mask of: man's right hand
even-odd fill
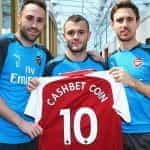
[[[36,88],[37,88],[37,87],[39,84],[39,82],[37,78],[32,78],[34,79],[31,79],[28,83],[27,87],[30,92]]]
[[[42,134],[43,130],[41,126],[40,125],[36,123],[30,122],[23,120],[21,120],[17,125],[20,130],[21,130],[32,138],[35,138]]]

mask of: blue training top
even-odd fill
[[[46,62],[46,53],[39,47],[36,44],[31,46],[26,47],[21,44],[17,39],[16,39],[12,41],[14,42],[10,42],[8,46],[8,49],[6,58],[0,74],[0,98],[2,98],[8,106],[26,120],[32,120],[32,119],[24,115],[24,109],[26,105],[29,95],[29,93],[26,86],[28,81],[33,77],[41,76],[43,73]],[[0,143],[3,143],[14,144],[27,142],[31,140],[29,136],[25,134],[19,129],[17,127],[0,116]],[[9,34],[7,38],[17,38],[12,34]],[[6,35],[5,38],[7,37]]]
[[[137,79],[147,84],[150,84],[150,45],[140,44],[130,50],[125,50],[116,52],[110,56],[109,61],[108,63],[110,67],[117,66],[121,67],[126,71],[132,76]],[[125,86],[125,88],[127,96],[130,109],[132,122],[131,123],[127,123],[123,122],[123,132],[126,133],[150,133],[150,97],[145,96],[141,93],[137,91],[131,87],[127,86]]]
[[[96,61],[88,55],[85,59],[86,60],[80,61],[74,61],[70,60],[66,55],[64,56],[57,57],[49,62],[46,68],[46,75],[52,76],[56,75],[60,75],[67,72],[76,71],[87,69],[94,69],[96,71],[100,71],[105,69],[105,66],[101,63]]]

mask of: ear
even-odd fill
[[[21,23],[21,15],[22,14],[18,13],[17,18],[18,25],[22,24]]]
[[[91,36],[91,32],[89,32],[88,35],[88,40],[89,40]]]
[[[139,27],[140,23],[139,19],[138,21],[137,19],[137,29]]]
[[[114,30],[114,22],[111,20],[110,24],[112,29]]]
[[[65,33],[62,33],[64,41],[65,42],[66,42],[66,38]]]

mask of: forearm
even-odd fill
[[[2,99],[0,99],[0,116],[1,116],[17,126],[18,126],[19,129],[23,132],[30,136],[32,138],[34,138],[40,135],[41,133],[42,135],[42,130],[43,130],[38,124],[31,122],[26,121],[20,117],[17,113],[10,109]]]
[[[5,102],[1,99],[0,100],[0,116],[1,116],[9,121],[14,124],[18,126],[19,126],[22,121],[23,121],[19,115],[8,107]]]
[[[150,97],[150,84],[145,84],[142,82],[138,80],[134,79],[133,80],[130,86],[131,86],[136,89],[136,90],[140,92],[146,96]]]

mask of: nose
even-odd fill
[[[73,36],[74,39],[78,39],[79,37],[79,33],[77,32],[75,32]]]
[[[36,28],[37,26],[37,21],[35,20],[33,20],[32,25],[32,27]]]
[[[125,18],[122,23],[123,26],[128,26],[128,22]]]

